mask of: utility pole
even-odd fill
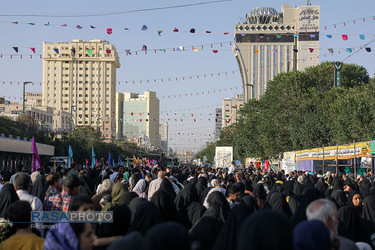
[[[25,110],[25,86],[28,84],[33,83],[30,81],[25,81],[27,82],[23,82],[23,107],[22,114],[24,114]]]

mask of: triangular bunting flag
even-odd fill
[[[175,27],[173,31],[174,32],[179,32],[179,30]]]
[[[293,49],[293,51],[297,53],[298,51],[298,49]]]
[[[160,30],[158,32],[159,37],[160,35],[161,37],[161,33],[164,31]]]
[[[193,27],[191,30],[190,28],[190,33],[195,33],[195,29]]]
[[[106,53],[109,54],[111,53],[111,49],[106,49]]]
[[[352,53],[352,48],[348,48],[346,49],[348,53]]]
[[[75,51],[76,53],[75,48],[72,48],[71,50],[74,55],[75,55]]]
[[[30,48],[33,53],[35,54],[36,53],[35,48]]]
[[[276,33],[276,38],[281,38],[282,36],[283,35],[277,34]]]
[[[13,47],[13,48],[16,52],[17,54],[18,52],[18,47]]]
[[[90,28],[95,29],[95,27],[91,25]]]
[[[333,52],[334,54],[334,52],[332,48],[328,48],[328,52],[332,54]]]
[[[57,55],[58,53],[59,55],[59,50],[56,48],[54,49],[53,49]]]
[[[110,34],[108,35],[112,34],[112,28],[107,28],[107,34]]]
[[[371,48],[369,47],[367,47],[365,48],[367,52],[371,52]]]
[[[365,40],[365,35],[364,34],[360,34],[359,36],[361,40]]]
[[[343,40],[346,41],[348,40],[348,36],[345,34],[343,34],[342,37]]]
[[[278,50],[277,49],[273,49],[273,53],[278,53]]]
[[[260,49],[255,49],[255,52],[258,53],[260,52]]]
[[[213,50],[212,49],[213,53],[218,53],[218,50]]]
[[[142,51],[147,51],[147,46],[145,45],[142,46]]]
[[[325,36],[328,38],[332,38],[332,35],[328,34]]]
[[[78,29],[82,29],[82,26],[78,25],[75,27]]]
[[[149,28],[145,25],[143,25],[141,29],[143,31],[145,31]]]
[[[314,34],[310,34],[310,37],[314,38],[316,35]]]
[[[314,50],[313,48],[309,48],[309,50],[312,54]]]

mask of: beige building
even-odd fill
[[[235,123],[236,123],[237,119],[239,118],[238,115],[239,110],[243,107],[244,103],[243,96],[242,94],[238,94],[233,98],[224,98],[222,104],[222,129]]]
[[[279,14],[276,9],[263,7],[253,9],[246,15],[246,19],[243,23],[235,25],[235,43],[233,48],[233,52],[237,60],[242,78],[244,93],[244,100],[247,101],[254,98],[258,99],[265,93],[267,86],[267,82],[273,79],[277,74],[295,69],[301,71],[310,66],[314,66],[319,64],[319,36],[320,14],[320,6],[301,6],[293,8],[287,4],[283,4]]]
[[[25,105],[25,114],[29,115],[34,118],[39,125],[41,130],[58,133],[68,131],[70,128],[71,113],[59,110],[55,110],[51,107]],[[0,116],[4,116],[9,117],[14,120],[17,120],[18,116],[22,114],[22,110],[23,108],[22,104],[18,103],[11,103],[9,104],[0,104]]]
[[[168,151],[168,123],[166,122],[164,123],[159,125],[160,143],[160,147],[166,155]]]
[[[159,99],[157,99],[155,92],[145,91],[143,95],[132,93],[116,93],[117,107],[116,118],[118,122],[117,129],[117,138],[137,139],[141,146],[159,148]]]
[[[116,69],[120,67],[119,58],[116,51],[116,48],[105,40],[92,40],[88,41],[80,40],[73,40],[73,42],[43,43],[43,106],[50,106],[57,110],[61,110],[72,113],[72,123],[76,126],[92,126],[101,131],[105,140],[110,141],[115,138],[116,126],[115,114],[116,102]]]
[[[36,106],[42,106],[43,104],[42,102],[43,96],[42,92],[25,92],[25,105]]]
[[[215,111],[215,131],[214,129],[215,136],[215,140],[218,140],[220,138],[220,134],[222,129],[222,123],[223,119],[222,108],[216,108]]]

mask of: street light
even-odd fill
[[[70,130],[70,134],[72,131],[73,117],[73,107],[77,107],[73,105],[71,105],[71,115]]]
[[[31,81],[25,81],[27,82],[23,82],[23,109],[22,114],[24,114],[25,110],[25,85],[32,83]]]

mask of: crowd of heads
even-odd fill
[[[19,165],[16,173],[3,173],[3,185],[0,194],[0,217],[11,222],[22,222],[2,226],[1,245],[11,242],[13,236],[23,232],[31,232],[40,238],[33,238],[33,244],[40,245],[45,249],[124,249],[171,249],[344,249],[374,249],[375,233],[375,181],[371,171],[359,177],[344,173],[324,173],[296,171],[290,172],[257,169],[253,166],[241,170],[234,164],[229,168],[214,168],[207,166],[186,165],[178,166],[137,166],[129,167],[100,165],[93,169],[87,169],[73,164],[71,169],[47,167],[31,174]],[[93,211],[113,213],[113,223],[61,223],[47,228],[35,229],[30,222],[30,213],[35,210],[54,211]]]

